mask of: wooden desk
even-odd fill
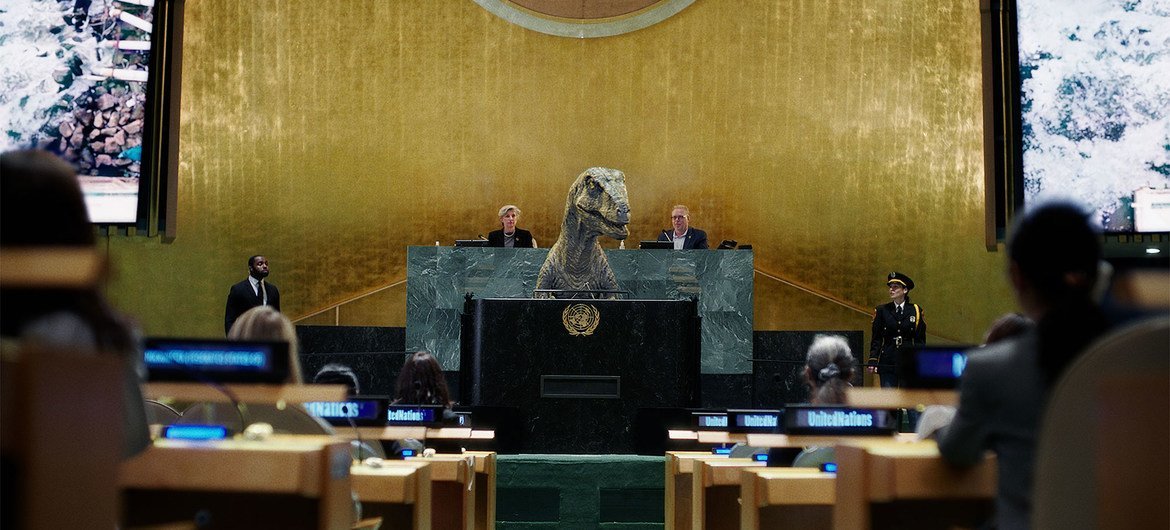
[[[892,409],[901,408],[911,409],[923,405],[941,405],[958,406],[958,390],[901,389],[890,388],[850,387],[846,394],[846,404],[852,407],[865,408]]]
[[[401,461],[385,461],[382,467],[373,467],[360,464],[351,466],[351,473],[354,491],[363,505],[363,517],[383,517],[383,527],[396,529],[409,528],[416,530],[430,530],[432,526],[431,515],[433,509],[431,467],[425,464],[412,463],[408,464]]]
[[[475,488],[476,495],[475,502],[475,530],[491,530],[495,528],[496,514],[496,453],[492,451],[465,451],[464,455],[474,456]]]
[[[240,402],[274,404],[279,402],[294,403],[302,403],[316,401],[342,401],[346,399],[347,388],[343,385],[291,385],[239,384],[224,384]],[[152,382],[141,384],[143,397],[147,399],[165,400],[170,399],[188,402],[214,402],[225,403],[230,401],[227,395],[208,384],[200,383]]]
[[[429,466],[431,474],[431,524],[433,529],[438,530],[457,529],[462,530],[473,530],[476,526],[476,504],[477,496],[475,475],[476,455],[436,455],[432,457],[416,457],[401,461],[395,461],[395,465],[416,466]]]
[[[454,427],[431,428],[420,426],[388,426],[386,427],[359,427],[355,430],[351,428],[339,428],[336,435],[347,439],[355,439],[359,433],[363,440],[394,440],[415,439],[420,440],[431,439],[454,440],[492,440],[495,435],[493,430],[474,430],[470,428]]]
[[[691,528],[696,530],[717,529],[738,530],[740,526],[740,506],[739,501],[742,469],[750,467],[765,467],[765,463],[746,458],[728,458],[719,460],[707,459],[698,459],[693,461],[694,470],[692,480],[692,513]]]
[[[349,445],[339,441],[281,439],[265,441],[226,440],[202,442],[159,440],[141,454],[121,464],[118,483],[123,490],[123,517],[125,526],[143,526],[212,517],[217,528],[252,528],[256,527],[346,529],[353,525]]]
[[[746,530],[775,529],[789,528],[798,529],[832,528],[832,513],[836,497],[835,474],[825,473],[815,468],[766,468],[745,468],[741,469],[740,499],[741,503],[740,528]]]
[[[728,459],[727,455],[717,455],[707,451],[670,451],[665,454],[665,530],[689,530],[691,526],[691,520],[693,465],[695,461],[705,459]]]
[[[908,443],[891,441],[882,443],[839,443],[836,447],[838,469],[836,487],[837,502],[833,517],[833,527],[837,529],[867,529],[875,527],[941,527],[961,525],[975,526],[990,516],[996,491],[996,460],[989,457],[971,469],[959,470],[951,467],[940,458],[936,442],[926,441]],[[915,504],[911,510],[899,510],[895,502],[929,500],[934,502]]]

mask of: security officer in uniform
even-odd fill
[[[876,307],[872,327],[870,355],[867,365],[867,371],[879,374],[881,387],[898,387],[897,375],[898,348],[925,345],[926,325],[921,307],[911,302],[908,292],[914,288],[914,282],[907,276],[898,272],[891,272],[887,278],[887,285],[891,302]]]

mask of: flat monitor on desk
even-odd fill
[[[282,384],[287,380],[289,373],[288,343],[269,341],[238,341],[222,339],[147,338],[144,342],[144,356],[148,381]]]
[[[673,241],[645,240],[640,242],[639,247],[641,249],[674,249],[674,245]]]
[[[489,247],[489,241],[485,239],[462,239],[460,240],[456,240],[454,246],[457,247]]]
[[[899,386],[903,388],[918,389],[956,389],[965,367],[967,358],[966,352],[975,346],[965,345],[953,345],[949,346],[918,346],[899,350]]]

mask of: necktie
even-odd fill
[[[901,317],[903,313],[903,306],[898,306],[896,310],[896,315],[899,317]]]
[[[259,281],[258,284],[258,297],[261,298],[262,305],[267,305],[267,297],[265,285],[263,281]]]

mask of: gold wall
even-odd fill
[[[938,340],[976,341],[994,316],[1013,306],[1002,274],[1003,254],[984,250],[978,1],[972,0],[701,0],[658,25],[624,35],[592,40],[553,37],[514,26],[469,1],[317,0],[187,0],[180,133],[178,236],[173,242],[112,235],[107,244],[117,274],[108,287],[115,304],[139,318],[148,334],[219,336],[228,286],[244,278],[249,254],[268,255],[286,312],[296,319],[384,286],[397,284],[340,310],[342,324],[405,325],[405,248],[485,234],[497,226],[496,209],[513,202],[525,211],[521,222],[545,247],[556,238],[567,186],[583,168],[600,164],[625,170],[633,213],[632,240],[649,239],[669,224],[669,207],[680,202],[691,206],[693,224],[708,231],[714,241],[733,238],[756,248],[756,329],[868,329],[866,309],[885,300],[884,275],[893,269],[908,273],[920,285],[912,297],[924,306],[932,336]],[[334,322],[333,312],[305,322]]]

